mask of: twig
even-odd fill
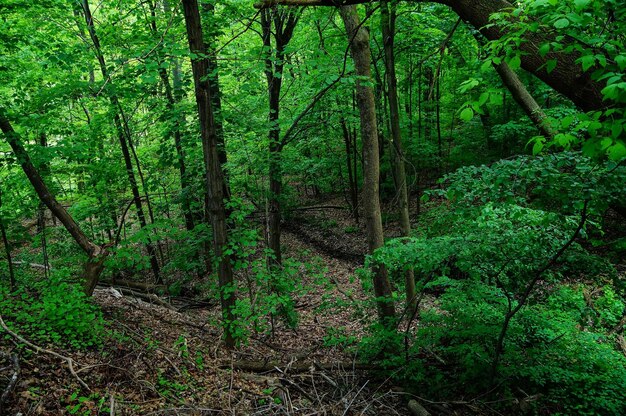
[[[10,361],[13,368],[13,373],[10,380],[2,393],[0,397],[0,414],[3,414],[4,405],[10,395],[15,388],[20,375],[20,371],[19,360],[17,354],[10,354],[0,351],[0,357],[4,358]]]
[[[71,357],[64,356],[54,351],[42,348],[28,341],[19,335],[8,328],[3,319],[0,314],[0,324],[5,331],[14,338],[22,343],[26,345],[33,350],[37,352],[42,352],[56,357],[65,361],[68,365],[70,371],[72,375],[76,378],[80,385],[88,391],[92,391],[91,390],[88,385],[79,377],[74,368],[74,361]]]

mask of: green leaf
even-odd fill
[[[549,52],[551,47],[550,43],[544,43],[538,50],[538,51],[541,57],[545,57]]]
[[[469,121],[473,118],[474,114],[474,112],[471,108],[467,107],[468,108],[463,109],[460,114],[460,119],[464,121]]]
[[[591,67],[595,65],[595,56],[593,55],[585,55],[580,58],[580,61],[582,64],[583,71],[586,71]]]
[[[589,4],[590,0],[574,0],[574,5],[576,9],[577,10],[579,11],[583,9]]]
[[[521,59],[519,55],[516,55],[510,59],[509,64],[509,65],[512,70],[516,70],[520,68],[521,64]]]
[[[608,149],[607,153],[610,159],[617,161],[621,160],[625,158],[626,158],[626,147],[623,142],[619,141],[618,140],[615,144]]]
[[[557,20],[556,20],[554,24],[554,27],[558,29],[562,29],[567,27],[568,25],[569,27],[570,21],[566,18],[561,18]]]

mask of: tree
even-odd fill
[[[391,132],[391,150],[394,173],[394,179],[398,202],[398,208],[401,229],[403,236],[409,237],[411,233],[411,225],[409,215],[409,208],[407,182],[405,167],[405,155],[400,126],[400,113],[398,99],[397,79],[395,68],[395,55],[394,46],[396,11],[395,3],[389,4],[388,0],[382,0],[381,5],[381,21],[384,51],[385,55],[385,78],[387,85],[387,97],[389,105]],[[417,296],[413,271],[408,269],[405,273],[406,299],[408,308],[415,309],[417,304]]]
[[[293,8],[272,8],[266,8],[261,11],[262,38],[265,56],[265,72],[269,102],[269,179],[268,246],[273,252],[273,261],[278,265],[282,265],[282,257],[280,244],[281,234],[281,208],[282,180],[281,152],[284,144],[280,136],[280,103],[283,72],[286,58],[285,49],[293,36],[301,11]],[[274,42],[272,46],[272,37]]]
[[[218,141],[213,110],[208,70],[209,66],[197,0],[183,0],[183,7],[188,39],[195,90],[195,94],[199,118],[205,168],[206,190],[208,198],[213,237],[213,250],[218,263],[218,274],[222,312],[224,322],[225,342],[228,348],[234,347],[235,341],[233,332],[234,318],[233,309],[236,299],[233,273],[230,254],[225,250],[228,243],[228,237],[223,187],[224,183],[224,176],[219,158]]]
[[[355,6],[345,6],[340,8],[340,13],[347,33],[351,54],[354,61],[356,73],[359,78],[356,85],[356,96],[361,122],[361,134],[363,142],[363,203],[368,245],[370,253],[383,246],[384,241],[379,196],[379,170],[378,131],[376,117],[374,92],[371,83],[369,36],[367,30],[362,27]],[[379,310],[380,317],[384,324],[393,326],[393,321],[395,317],[395,310],[391,295],[391,288],[386,269],[376,265],[373,270],[373,276],[374,290]]]
[[[60,204],[44,182],[25,149],[18,134],[16,133],[6,115],[4,108],[0,107],[0,128],[12,149],[24,172],[41,200],[59,220],[88,257],[84,265],[83,278],[84,291],[88,295],[92,294],[104,268],[104,262],[108,254],[105,246],[99,246],[92,242],[69,214],[65,208]]]
[[[141,228],[146,228],[147,224],[143,208],[142,199],[134,172],[131,156],[131,149],[139,170],[139,165],[136,154],[132,148],[132,139],[127,118],[117,95],[113,92],[109,94],[109,99],[114,110],[114,121],[130,187],[133,195],[133,200]],[[112,83],[96,30],[88,0],[81,0],[82,9],[88,30],[100,68],[104,83]],[[156,252],[152,243],[148,242],[145,246],[149,256],[151,267],[157,283],[162,283],[160,272],[160,268],[157,257]],[[148,204],[150,200],[146,197]]]

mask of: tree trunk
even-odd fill
[[[234,317],[233,310],[236,300],[236,289],[234,281],[230,255],[225,253],[224,249],[228,243],[228,239],[223,189],[224,177],[219,159],[218,140],[213,112],[210,87],[208,83],[208,62],[197,0],[183,0],[183,9],[190,52],[199,57],[191,60],[202,141],[206,180],[215,255],[219,262],[218,273],[222,314],[224,322],[225,342],[228,349],[234,347],[235,341],[233,333]]]
[[[546,139],[552,139],[554,136],[554,132],[548,122],[547,117],[542,109],[532,96],[528,91],[515,72],[511,69],[507,63],[503,62],[498,65],[494,65],[496,70],[500,76],[503,83],[510,92],[512,96],[524,111]]]
[[[63,225],[83,251],[88,255],[88,259],[85,264],[83,276],[84,280],[84,290],[86,294],[90,296],[93,292],[103,268],[104,261],[108,253],[105,248],[97,245],[91,241],[65,209],[56,199],[50,191],[32,162],[28,154],[23,146],[19,136],[14,130],[5,114],[4,109],[0,107],[0,127],[13,151],[23,170],[40,198],[52,213]],[[97,264],[100,267],[92,267]]]
[[[268,87],[269,105],[269,168],[268,229],[268,245],[274,256],[272,263],[282,265],[282,254],[280,245],[281,235],[281,224],[282,170],[282,153],[283,143],[280,137],[280,98],[285,57],[285,48],[291,39],[300,13],[290,9],[286,11],[273,8],[262,10],[261,15],[262,37],[264,47],[266,51],[265,64],[265,73]],[[272,46],[272,36],[274,40],[274,46]]]
[[[219,70],[216,51],[213,40],[214,35],[210,34],[208,40],[205,38],[205,47],[207,48],[208,80],[210,90],[216,130],[218,147],[219,158],[224,175],[223,193],[226,199],[230,199],[230,189],[228,177],[228,172],[225,167],[227,162],[227,154],[225,146],[225,135],[224,131],[221,98],[221,90],[219,80]],[[209,14],[213,19],[215,6],[210,2],[202,2],[202,6]]]
[[[400,126],[400,119],[397,89],[397,79],[395,69],[395,56],[394,45],[396,12],[395,3],[389,4],[388,0],[382,0],[381,5],[381,20],[386,70],[387,96],[389,105],[391,134],[392,160],[394,172],[395,185],[398,201],[398,207],[402,236],[407,237],[411,235],[411,227],[409,215],[409,207],[407,185],[402,137]],[[413,270],[406,270],[405,275],[406,297],[407,307],[413,312],[417,306],[417,300],[414,274]]]
[[[358,203],[358,189],[357,180],[356,163],[353,165],[351,158],[352,146],[356,147],[356,138],[351,136],[345,117],[341,116],[340,120],[346,151],[346,160],[348,175],[350,199],[352,214],[356,224],[359,224]]]
[[[123,109],[116,94],[109,94],[109,98],[113,107],[116,111],[114,117],[114,122],[117,132],[127,174],[139,222],[141,228],[145,228],[147,225],[137,182],[134,174],[130,152],[128,147],[131,139],[130,134],[130,130],[123,112]],[[83,12],[88,30],[100,68],[104,81],[110,80],[104,56],[102,52],[99,39],[96,32],[88,0],[81,0]],[[146,243],[146,247],[150,260],[152,270],[157,281],[160,281],[160,270],[155,250],[151,243]]]
[[[11,248],[6,231],[3,217],[0,214],[0,232],[2,240],[4,246],[8,264],[9,275],[10,291],[14,291],[16,288],[15,276],[14,272],[11,252]],[[2,207],[2,190],[0,190],[0,210]]]
[[[361,27],[355,6],[340,7],[340,13],[344,23],[350,45],[350,49],[355,65],[355,69],[359,79],[356,86],[357,100],[361,121],[361,131],[363,143],[363,163],[364,167],[363,178],[363,204],[367,233],[369,252],[372,253],[384,244],[383,232],[379,198],[379,168],[378,135],[375,108],[374,91],[370,84],[371,80],[369,37],[368,31]],[[395,318],[395,309],[391,296],[391,288],[386,269],[380,265],[373,269],[374,277],[374,289],[379,311],[379,315],[384,325],[393,326]]]

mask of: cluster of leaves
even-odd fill
[[[445,187],[429,194],[447,201],[424,224],[419,237],[390,240],[367,260],[372,264],[385,265],[398,289],[403,287],[403,270],[414,269],[418,292],[435,298],[419,311],[419,328],[399,332],[377,323],[359,348],[364,359],[380,359],[394,370],[394,375],[408,384],[427,390],[434,397],[449,399],[460,393],[477,397],[489,392],[499,392],[502,403],[519,398],[521,391],[531,396],[535,410],[566,414],[624,414],[623,392],[626,387],[626,358],[615,348],[616,330],[626,307],[623,290],[616,283],[616,271],[608,261],[587,251],[582,245],[574,243],[552,264],[553,256],[572,238],[579,225],[581,204],[587,199],[591,216],[603,213],[608,205],[623,200],[625,190],[618,191],[624,171],[611,165],[598,166],[578,154],[567,153],[530,159],[524,157],[499,162],[489,167],[467,167],[445,177]],[[506,317],[521,301],[524,305],[505,327]],[[498,351],[499,337],[505,334],[502,351]],[[589,221],[580,236],[587,236]]]
[[[616,0],[591,1],[587,0],[575,0],[561,1],[553,0],[529,1],[518,1],[513,9],[492,15],[492,24],[507,25],[511,30],[499,40],[490,44],[492,56],[490,61],[506,60],[513,69],[520,67],[521,46],[529,38],[528,34],[539,31],[554,32],[554,37],[537,46],[539,54],[548,58],[544,69],[549,72],[555,70],[559,53],[572,53],[579,54],[575,64],[580,65],[583,75],[606,84],[601,92],[607,105],[607,110],[582,113],[558,120],[553,120],[552,124],[558,126],[560,131],[551,142],[539,137],[535,139],[535,151],[539,151],[545,146],[569,149],[583,143],[582,149],[590,156],[608,155],[610,159],[618,161],[626,157],[626,146],[624,126],[626,122],[626,55],[623,48],[626,11]]]
[[[107,333],[104,320],[99,309],[91,303],[78,285],[69,283],[63,269],[53,273],[49,279],[44,281],[31,281],[29,285],[23,282],[15,292],[10,293],[6,287],[1,288],[0,308],[8,324],[14,328],[27,339],[37,343],[53,343],[61,346],[82,349],[99,347],[105,338]]]

